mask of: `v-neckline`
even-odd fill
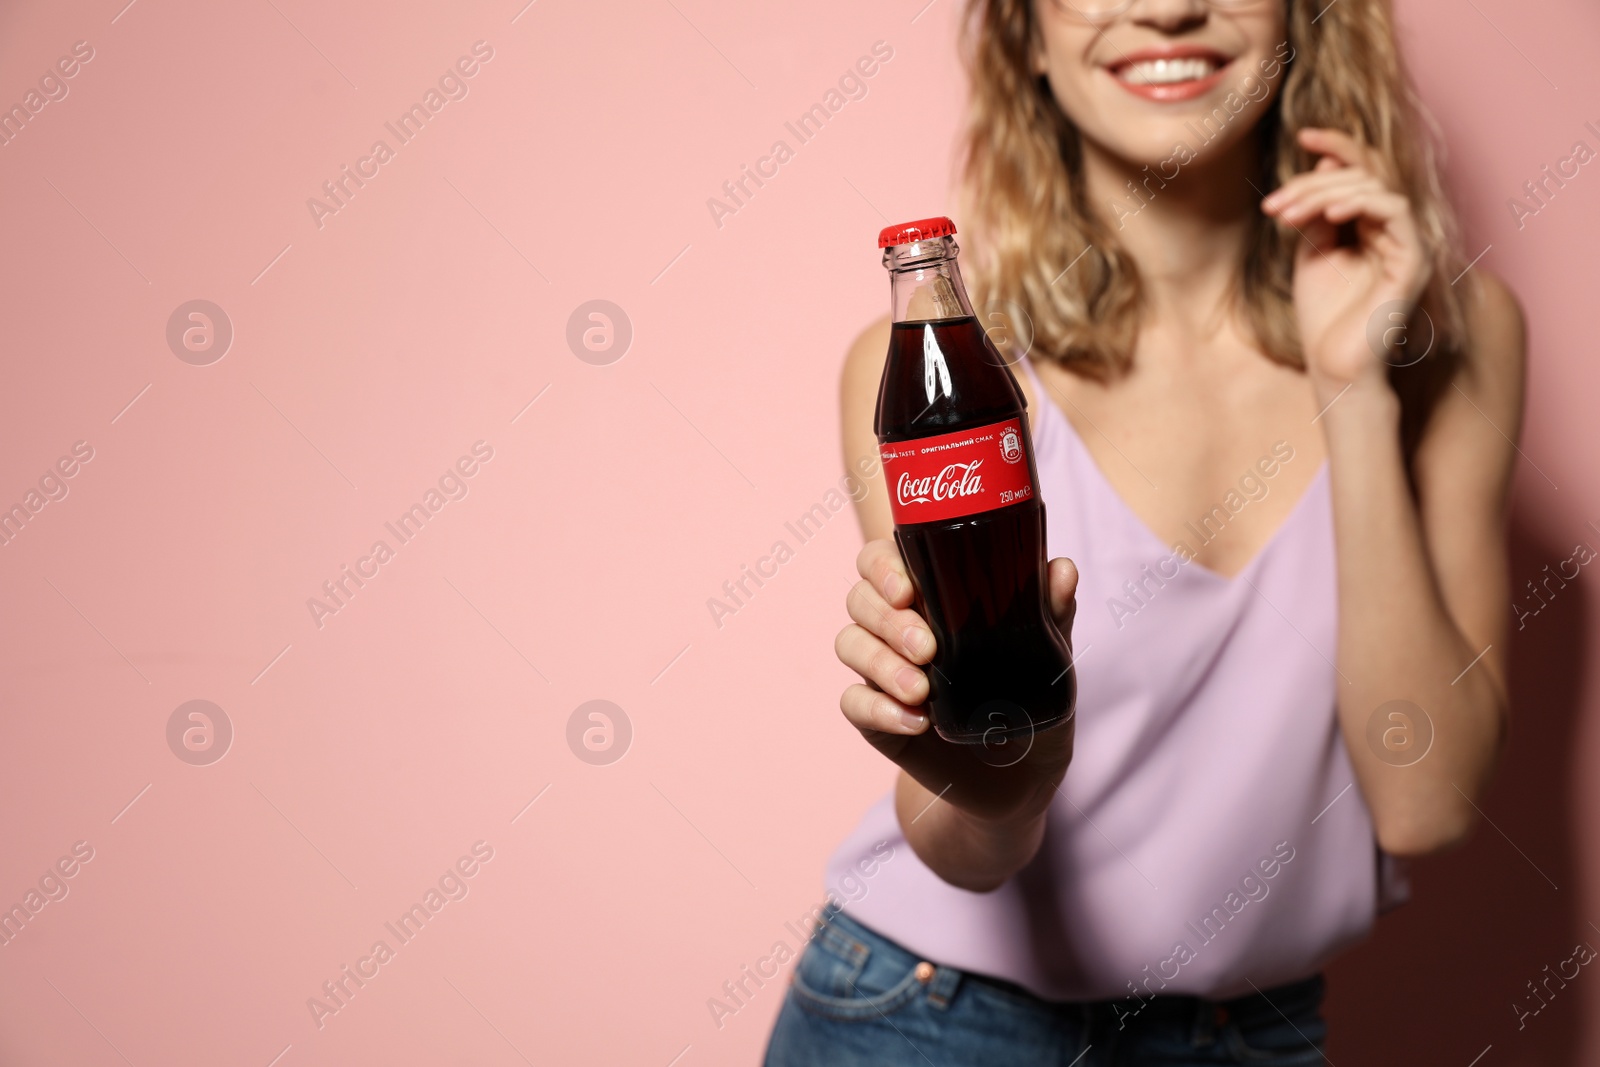
[[[1047,394],[1048,389],[1030,365],[1028,369],[1041,406],[1050,408],[1053,416],[1063,424],[1070,447],[1075,448],[1104,491],[1148,541],[1169,552],[1173,549],[1124,498],[1107,477],[1074,424],[1057,402]],[[1286,529],[1293,525],[1320,489],[1327,476],[1328,464],[1325,456],[1313,477],[1285,516],[1265,541],[1233,575],[1226,575],[1201,562],[1197,556],[1191,556],[1187,565],[1216,582],[1232,587],[1257,565],[1283,537]]]

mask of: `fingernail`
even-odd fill
[[[903,668],[896,674],[896,682],[902,692],[908,695],[918,694],[923,678],[922,673],[911,668]]]
[[[884,587],[886,596],[891,599],[896,599],[901,591],[900,579],[897,573],[892,572],[885,578]]]
[[[906,709],[899,709],[899,719],[902,725],[910,729],[916,730],[921,729],[925,722],[925,717],[922,713]]]
[[[908,627],[903,634],[903,639],[908,650],[915,654],[920,655],[925,652],[928,646],[930,636],[927,631],[917,627]]]

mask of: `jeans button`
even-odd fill
[[[914,974],[917,981],[925,985],[932,980],[936,971],[935,965],[927,961],[922,961],[917,964]]]

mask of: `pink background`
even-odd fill
[[[0,153],[7,388],[0,392],[0,508],[19,502],[78,440],[95,454],[0,553],[3,604],[0,905],[16,903],[80,840],[95,854],[0,952],[0,1062],[97,1064],[735,1064],[755,1061],[783,993],[780,977],[718,1028],[706,1005],[820,899],[822,859],[892,776],[835,711],[845,673],[830,654],[859,532],[844,510],[802,547],[783,529],[837,483],[835,376],[847,340],[885,305],[873,235],[886,222],[952,210],[950,148],[964,90],[953,59],[955,0],[769,5],[691,1],[384,4],[106,2],[8,5],[0,14],[0,104],[16,103],[77,40],[95,55]],[[1600,974],[1585,972],[1519,1034],[1509,1004],[1580,939],[1600,940],[1600,793],[1590,773],[1600,740],[1593,577],[1588,570],[1514,639],[1518,722],[1475,842],[1418,870],[1416,900],[1333,972],[1334,1061],[1467,1064],[1570,1064],[1600,1001]],[[1592,331],[1600,172],[1587,168],[1519,230],[1505,202],[1600,123],[1600,14],[1579,0],[1551,0],[1532,19],[1512,0],[1406,0],[1401,11],[1418,79],[1445,127],[1470,249],[1519,291],[1532,322],[1531,390],[1514,513],[1516,585],[1600,537]],[[358,558],[478,440],[494,457],[320,629],[305,602]],[[494,857],[320,1029],[306,1003],[359,957],[478,840]],[[220,705],[235,731],[225,758],[201,767],[177,759],[165,732],[175,708],[198,698]],[[220,304],[236,334],[219,362],[191,366],[167,347],[167,318],[193,298]],[[604,367],[579,360],[565,340],[569,315],[594,298],[619,304],[634,329],[626,355]],[[567,744],[573,709],[596,698],[622,707],[633,736],[620,762],[585,764]],[[894,54],[810,144],[784,130],[880,39]],[[480,39],[494,54],[408,145],[384,130]],[[705,202],[782,137],[796,154],[720,229]],[[396,154],[320,229],[305,203],[381,137]],[[718,628],[705,602],[782,537],[796,556]]]

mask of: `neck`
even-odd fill
[[[1264,189],[1259,194],[1259,154],[1256,137],[1247,137],[1219,155],[1205,154],[1172,173],[1176,162],[1147,168],[1107,154],[1089,143],[1084,144],[1084,174],[1089,203],[1116,229],[1116,238],[1138,266],[1149,315],[1169,322],[1220,325],[1219,313],[1232,310],[1237,279]]]

